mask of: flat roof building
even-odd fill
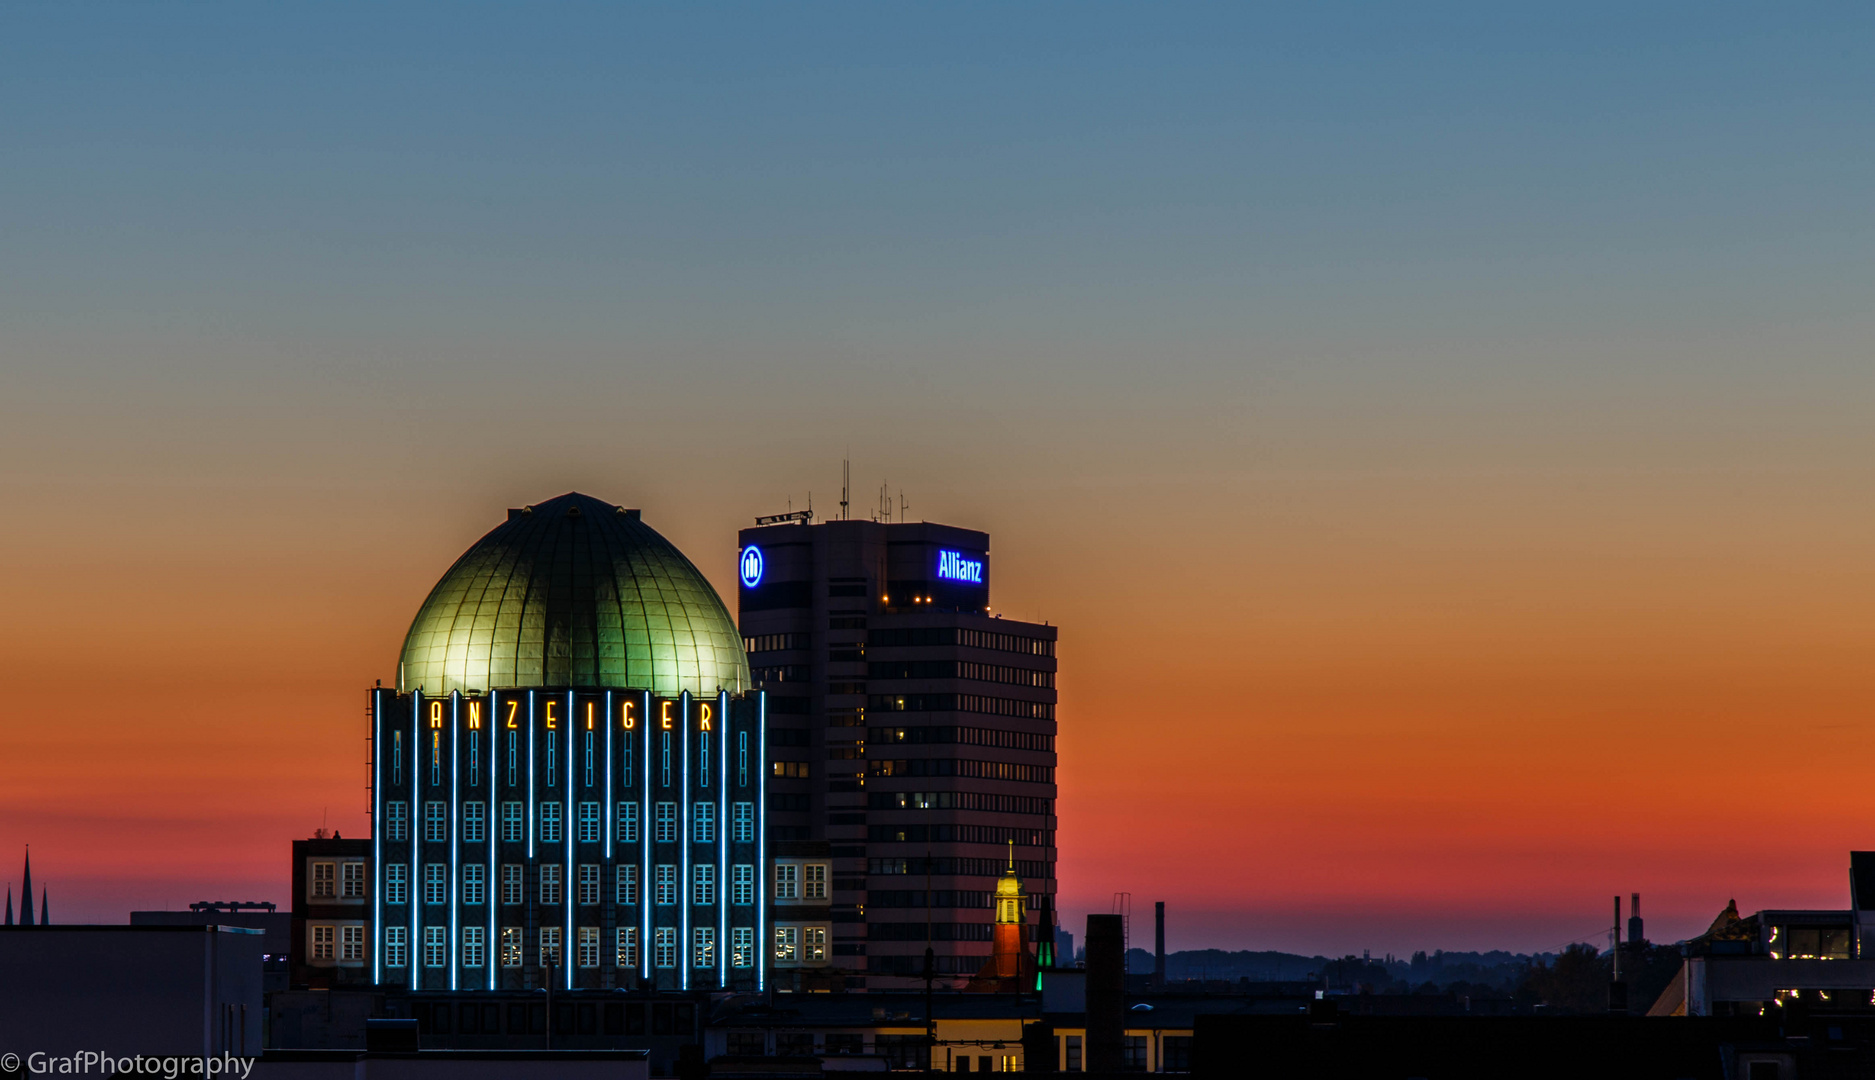
[[[768,808],[774,847],[777,949],[791,936],[802,962],[777,985],[813,989],[908,989],[921,982],[928,933],[941,986],[962,987],[991,954],[994,890],[1011,861],[1027,895],[1026,926],[1042,924],[1055,892],[1056,628],[997,617],[991,608],[988,534],[939,524],[799,520],[740,531],[739,616],[754,681],[769,698]],[[790,918],[790,896],[826,905],[817,917]]]

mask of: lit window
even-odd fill
[[[583,905],[599,904],[600,900],[600,866],[596,864],[581,864],[578,869],[578,902]]]
[[[561,965],[561,955],[562,937],[560,927],[544,927],[539,930],[540,958],[541,965],[557,967]]]
[[[736,802],[732,809],[732,842],[753,842],[755,838],[754,833],[754,810],[752,802]]]
[[[827,929],[820,927],[803,927],[802,932],[802,960],[808,962],[821,962],[826,960],[826,945]]]
[[[677,838],[677,804],[673,802],[659,802],[655,808],[655,830],[654,841],[662,843],[675,842]]]
[[[310,959],[317,961],[329,961],[335,959],[335,927],[328,924],[310,926]]]
[[[462,885],[461,900],[466,905],[478,905],[484,903],[486,898],[486,866],[478,863],[469,863],[462,866]]]
[[[693,953],[692,964],[694,968],[708,968],[715,966],[715,933],[714,928],[696,926],[693,930]]]
[[[440,863],[430,863],[425,865],[424,900],[426,904],[439,905],[447,902],[447,865]]]
[[[466,967],[482,967],[485,959],[485,929],[477,926],[465,926],[462,931],[462,964]]]
[[[385,823],[386,839],[395,842],[401,842],[407,839],[407,821],[408,805],[401,801],[392,801],[385,804]]]
[[[522,929],[518,927],[503,927],[500,932],[500,965],[505,968],[517,968],[522,966]]]
[[[407,928],[400,926],[385,927],[384,936],[385,965],[389,967],[400,968],[407,966]]]
[[[340,927],[340,961],[362,961],[364,929],[362,925],[353,924]]]
[[[775,929],[774,948],[774,959],[778,962],[794,962],[798,959],[800,934],[797,926],[776,925]]]
[[[583,802],[578,805],[578,841],[584,843],[595,843],[601,841],[601,804],[597,802]]]
[[[326,899],[333,898],[335,894],[335,874],[336,864],[329,862],[315,862],[311,864],[312,874],[311,895],[313,899]]]
[[[754,956],[754,930],[750,927],[736,927],[731,929],[731,944],[732,948],[731,967],[746,968],[753,966]]]
[[[524,805],[521,801],[504,801],[501,806],[501,838],[502,842],[517,843],[524,842],[526,837]]]
[[[384,902],[388,904],[403,904],[407,902],[407,883],[408,865],[403,863],[390,863],[385,868],[386,873]]]
[[[678,902],[677,867],[673,864],[659,864],[655,870],[655,895],[654,902],[659,905],[672,905]]]
[[[639,838],[639,804],[632,802],[620,802],[617,808],[617,840],[626,843],[637,843]]]
[[[754,866],[750,864],[737,864],[732,867],[731,894],[731,903],[737,905],[749,905],[754,903]]]
[[[501,904],[519,904],[524,902],[523,876],[524,870],[521,864],[504,864],[501,868]]]
[[[716,881],[714,864],[700,863],[693,866],[693,889],[692,904],[697,905],[713,905],[716,901]]]
[[[556,802],[541,802],[538,811],[538,840],[542,843],[558,843],[561,839],[561,805]]]
[[[795,864],[777,863],[774,868],[775,876],[775,900],[794,900],[800,897],[799,874],[800,867]]]
[[[636,969],[640,963],[638,927],[619,927],[616,933],[616,963],[619,968]]]
[[[362,899],[364,895],[365,863],[353,861],[340,864],[341,876],[340,897],[344,899]]]
[[[441,842],[447,840],[447,811],[446,802],[433,800],[425,802],[425,840],[429,842]]]
[[[625,905],[635,905],[639,903],[639,867],[635,864],[619,865],[616,886],[616,902]]]
[[[807,864],[802,867],[802,888],[801,895],[803,899],[825,899],[827,895],[827,864]]]
[[[480,843],[486,840],[486,804],[479,801],[462,803],[461,814],[461,838],[464,843]]]
[[[705,802],[696,802],[693,806],[693,816],[692,821],[693,841],[697,843],[715,843],[715,807],[713,803]]]
[[[540,891],[540,903],[544,905],[556,905],[562,902],[562,867],[558,864],[543,864],[539,867]]]
[[[677,963],[677,930],[673,927],[660,927],[655,929],[654,946],[654,965],[659,968],[675,968]]]
[[[578,927],[577,931],[578,935],[578,966],[582,968],[597,968],[599,964],[600,944],[599,945],[600,931],[598,927]]]

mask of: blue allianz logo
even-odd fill
[[[742,585],[748,588],[754,588],[760,584],[764,571],[764,558],[759,548],[753,544],[742,549],[739,561],[739,572]]]
[[[940,551],[937,570],[938,577],[949,580],[981,584],[984,565],[982,561],[965,558],[963,554],[953,551]]]

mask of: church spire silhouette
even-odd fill
[[[26,850],[21,909],[21,916],[19,925],[29,927],[34,925],[31,895],[30,844]]]
[[[40,909],[39,923],[38,925],[42,927],[50,925],[49,916],[49,908],[46,887],[42,886],[42,895]],[[30,900],[28,897],[28,905],[30,905]]]
[[[14,926],[13,901],[10,884],[6,894],[5,919],[4,926]]]

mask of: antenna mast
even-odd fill
[[[841,520],[848,520],[849,493],[850,483],[850,456],[843,457],[842,478],[842,494],[840,502],[841,510]]]

